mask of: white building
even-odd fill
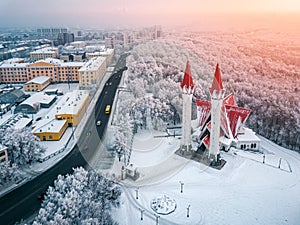
[[[208,150],[208,154],[212,162],[220,162],[220,150],[228,151],[231,146],[241,149],[259,150],[260,146],[260,140],[251,129],[244,127],[245,124],[252,110],[246,108],[238,107],[234,98],[234,94],[231,93],[224,98],[224,92],[220,70],[218,65],[217,65],[212,85],[210,89],[211,97],[211,101],[202,100],[196,99],[197,111],[197,119],[199,131],[198,138],[200,144],[198,149],[204,151]]]

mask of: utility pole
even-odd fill
[[[184,183],[180,181],[179,180],[180,186],[180,192],[183,193],[183,189]]]

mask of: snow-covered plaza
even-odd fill
[[[141,176],[135,182],[129,178],[123,181],[124,191],[122,198],[121,207],[114,212],[119,223],[123,225],[140,224],[154,224],[156,221],[160,224],[261,224],[299,224],[300,218],[300,155],[296,152],[285,149],[261,137],[265,158],[263,164],[263,154],[231,149],[229,152],[221,152],[221,157],[227,161],[224,167],[220,170],[213,169],[197,162],[183,158],[175,154],[180,145],[180,140],[175,137],[156,137],[163,132],[141,130],[134,137],[132,152],[130,163],[134,165]],[[168,215],[157,215],[151,208],[151,201],[158,196],[166,195],[175,200],[177,205],[175,211]],[[279,161],[281,161],[279,169]]]

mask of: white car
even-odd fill
[[[96,124],[98,126],[100,126],[101,125],[101,121],[97,121]]]

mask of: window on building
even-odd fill
[[[53,139],[52,135],[49,135],[49,140],[52,140]]]

